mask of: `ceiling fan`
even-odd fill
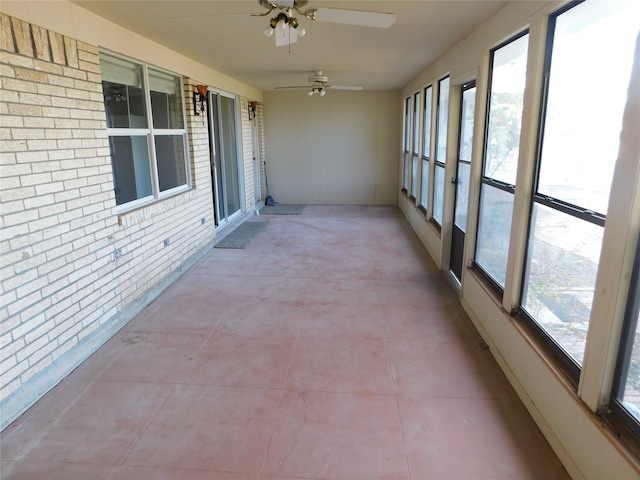
[[[285,46],[296,42],[298,37],[303,37],[306,33],[305,29],[294,15],[298,14],[308,20],[314,21],[338,23],[350,25],[384,28],[388,28],[396,22],[395,14],[366,11],[341,9],[325,7],[311,8],[305,8],[309,0],[258,0],[259,5],[269,10],[263,13],[248,14],[252,16],[266,16],[274,14],[264,32],[267,37],[275,36],[276,46]],[[177,19],[190,17],[172,17]]]
[[[358,91],[364,88],[361,86],[356,86],[334,85],[329,84],[328,77],[320,70],[316,70],[311,73],[308,78],[309,85],[282,87],[276,87],[276,89],[309,89],[308,94],[310,97],[316,94],[323,97],[328,89],[339,90],[353,90]]]

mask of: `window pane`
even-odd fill
[[[459,159],[462,160],[471,161],[474,125],[475,101],[476,88],[474,87],[463,91],[463,99],[461,117],[461,126],[459,152]]]
[[[129,61],[101,53],[99,57],[107,124],[107,128],[147,128],[146,112],[143,91],[143,80],[142,66]]]
[[[411,124],[410,109],[410,103],[411,97],[406,97],[405,102],[404,137],[404,141],[403,150],[405,151],[409,151],[410,141]]]
[[[419,158],[416,156],[412,156],[412,173],[411,190],[411,194],[414,198],[417,196],[418,182],[418,178]]]
[[[420,200],[420,204],[426,209],[428,204],[428,194],[429,172],[429,161],[423,159],[422,164],[422,179]]]
[[[425,103],[424,112],[423,131],[424,135],[423,144],[423,156],[430,157],[431,139],[431,126],[432,104],[432,87],[430,86],[425,89]]]
[[[111,136],[109,139],[114,180],[114,187],[117,205],[119,205],[152,195],[152,189],[147,136]]]
[[[458,165],[456,188],[455,215],[454,221],[455,225],[464,232],[466,232],[469,187],[470,177],[470,171],[471,167],[469,163],[459,162]]]
[[[158,178],[160,191],[168,190],[187,183],[186,165],[184,153],[184,141],[182,135],[173,135],[161,136],[157,135],[154,137],[155,143],[158,173]]]
[[[602,214],[606,214],[613,171],[618,152],[619,138],[634,52],[636,36],[640,27],[640,2],[635,1],[585,2],[558,16],[555,27],[542,150],[538,192]],[[598,70],[606,74],[606,91],[600,96],[594,96],[593,84],[583,80],[593,75],[594,59],[597,59]]]
[[[152,112],[153,124],[155,128],[164,129],[180,129],[184,128],[184,121],[182,105],[182,99],[180,83],[180,79],[176,76],[161,72],[155,71],[149,68],[149,85],[151,97]]]
[[[436,160],[444,163],[446,159],[447,128],[448,122],[449,87],[450,81],[448,77],[439,81],[438,108],[437,123],[436,156]]]
[[[527,34],[494,51],[490,84],[489,113],[487,129],[486,150],[484,165],[484,176],[498,180],[511,185],[515,185],[518,157],[526,72],[527,52],[529,35]]]
[[[410,176],[410,161],[411,157],[410,153],[406,152],[405,151],[403,162],[403,189],[408,191]]]
[[[510,234],[514,199],[512,194],[483,183],[481,187],[479,218],[475,260],[483,269],[487,273],[504,289],[505,284]]]
[[[603,233],[602,227],[563,213],[540,204],[534,203],[532,214],[528,259],[522,303],[523,307],[532,318],[553,337],[556,342],[580,364],[582,363]]]
[[[414,104],[413,127],[413,153],[417,155],[419,151],[419,127],[420,123],[419,119],[420,113],[420,92],[416,92],[414,95]]]
[[[437,164],[435,167],[434,188],[434,193],[433,218],[438,224],[442,225],[443,211],[444,183],[445,169]]]

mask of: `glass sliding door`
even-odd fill
[[[241,212],[241,195],[239,159],[239,153],[237,141],[236,114],[235,99],[216,93],[211,93],[210,100],[210,113],[209,122],[212,157],[212,171],[214,190],[214,202],[216,221],[216,226],[224,225],[235,215]]]

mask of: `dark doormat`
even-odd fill
[[[284,204],[280,204],[276,205],[265,205],[260,211],[260,215],[300,215],[304,209],[306,205]]]
[[[238,227],[214,246],[214,248],[243,249],[248,246],[257,234],[266,226],[267,222],[245,222]]]

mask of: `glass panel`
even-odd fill
[[[156,135],[154,137],[155,143],[159,186],[161,191],[165,191],[187,183],[187,177],[184,146],[184,140],[182,135],[170,135],[164,136]]]
[[[461,126],[459,152],[459,160],[471,161],[474,127],[475,102],[476,88],[474,87],[463,91],[461,118]]]
[[[424,135],[423,144],[423,156],[429,158],[431,154],[430,152],[431,144],[431,126],[432,104],[432,87],[430,86],[425,89],[425,101],[424,112],[423,131]]]
[[[439,85],[437,125],[436,154],[436,160],[445,164],[446,158],[447,129],[448,123],[449,88],[450,81],[449,76],[439,81]]]
[[[143,91],[143,80],[142,66],[101,52],[99,57],[107,124],[107,128],[148,128]]]
[[[411,157],[410,153],[406,152],[404,155],[403,164],[404,162],[403,169],[403,189],[408,190],[409,186],[410,174],[410,161]]]
[[[433,219],[440,225],[442,225],[443,211],[444,183],[445,184],[444,178],[445,176],[445,169],[439,165],[435,164],[434,191]]]
[[[538,192],[602,214],[607,212],[609,193],[615,162],[617,158],[623,111],[625,105],[637,34],[640,27],[640,1],[625,2],[585,2],[560,15],[555,26],[539,180]],[[593,59],[597,59],[598,69],[606,74],[606,92],[601,96],[594,97],[593,85],[588,82],[575,80],[589,78],[593,73]]]
[[[429,173],[429,161],[423,159],[422,164],[422,180],[420,200],[420,204],[426,209],[428,204],[428,195]]]
[[[411,194],[414,198],[417,196],[418,184],[418,174],[419,160],[418,156],[413,156],[412,161],[412,175],[411,190]]]
[[[456,187],[455,217],[454,222],[457,227],[464,232],[466,232],[467,217],[470,175],[470,171],[471,167],[469,163],[462,162],[458,162],[458,167]]]
[[[404,152],[409,151],[410,139],[411,126],[410,119],[411,119],[410,114],[410,97],[405,98],[405,111],[404,134],[404,143],[403,148]]]
[[[529,35],[527,34],[492,52],[493,62],[490,82],[491,86],[484,167],[484,176],[492,178],[511,185],[515,185],[519,146],[526,73],[527,52]]]
[[[583,357],[604,228],[534,202],[532,214],[531,229],[523,298],[523,307],[538,324],[551,335],[558,344],[581,365]]]
[[[226,195],[226,208],[227,216],[230,216],[241,208],[240,203],[239,174],[235,117],[235,101],[231,98],[220,96],[222,135],[225,189]]]
[[[481,188],[477,240],[475,260],[483,269],[487,273],[504,289],[505,284],[511,225],[514,199],[512,194],[483,183]]]
[[[152,189],[147,136],[111,136],[109,139],[114,180],[114,188],[116,199],[116,204],[119,205],[152,195]]]
[[[147,128],[146,116],[144,102],[144,98],[142,90],[138,87],[103,81],[102,84],[107,124],[107,128]]]
[[[420,123],[419,119],[420,113],[420,92],[416,92],[414,95],[414,104],[413,127],[413,153],[417,155],[419,152],[419,127]]]
[[[152,112],[153,124],[155,128],[162,129],[180,129],[184,128],[184,122],[180,81],[178,77],[162,72],[149,69],[149,85],[151,97]]]

